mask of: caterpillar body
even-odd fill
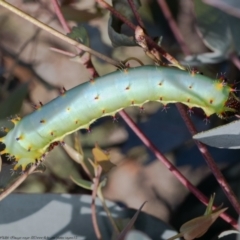
[[[88,128],[92,122],[101,117],[112,115],[114,116],[116,112],[128,106],[134,105],[141,106],[146,102],[151,101],[159,101],[165,105],[169,103],[181,102],[190,108],[195,107],[202,108],[206,115],[209,116],[215,113],[222,116],[228,111],[235,112],[238,100],[234,95],[231,87],[220,81],[211,79],[205,76],[198,74],[192,74],[188,72],[172,68],[149,66],[143,66],[114,72],[82,84],[75,87],[65,92],[50,102],[43,106],[41,106],[33,112],[22,119],[18,118],[13,119],[15,127],[8,132],[6,136],[2,137],[0,140],[5,145],[5,149],[0,154],[7,154],[9,158],[14,158],[17,162],[14,168],[15,170],[20,167],[24,170],[28,164],[36,162],[41,159],[52,144],[62,140],[67,135],[79,129]]]

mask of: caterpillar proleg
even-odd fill
[[[22,119],[13,119],[15,127],[8,132],[0,141],[5,144],[5,148],[0,154],[8,154],[10,158],[14,158],[17,162],[14,169],[21,167],[23,171],[29,163],[34,163],[41,159],[52,143],[63,140],[64,136],[83,128],[89,128],[90,124],[99,118],[110,115],[113,115],[120,110],[131,105],[140,106],[149,101],[159,101],[165,105],[169,103],[181,102],[190,108],[195,107],[202,108],[206,115],[209,116],[215,113],[222,117],[227,112],[235,112],[239,105],[231,87],[218,80],[213,80],[205,76],[198,74],[192,74],[188,72],[172,68],[149,66],[143,66],[122,71],[117,71],[79,85],[65,92],[47,104],[38,108],[33,112]]]

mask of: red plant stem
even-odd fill
[[[150,141],[141,131],[136,125],[133,129],[130,125],[131,121],[134,124],[128,115],[123,111],[119,113],[127,123],[139,137],[147,147],[153,151],[158,159],[164,162],[165,165],[169,170],[174,169],[173,173],[179,180],[185,186],[199,198],[204,204],[208,204],[208,199],[198,190],[179,172],[157,149]],[[220,171],[219,171],[210,154],[205,155],[204,159],[211,159],[208,163],[213,172],[217,170],[220,172],[214,176],[220,176],[222,175]],[[233,226],[237,228],[237,223],[232,219],[230,217],[223,213],[221,216],[228,222],[232,224]],[[231,193],[233,194],[230,188],[228,188],[228,184],[224,181],[224,177],[222,182],[221,180],[220,183],[225,182],[224,186],[223,187],[224,192],[225,192],[229,193],[232,197],[230,197],[234,199],[234,195],[231,195]],[[185,111],[180,111],[183,118],[186,117],[190,120],[185,122],[186,123],[189,129],[188,123],[190,122],[193,128],[195,128],[194,127]],[[237,200],[235,198],[234,205],[232,201],[233,206],[238,207],[236,206],[240,204],[236,204]],[[112,8],[112,7],[103,1],[96,0],[99,2],[102,2],[106,4]],[[58,15],[62,15],[61,11],[58,11]],[[129,22],[133,27],[135,30],[135,26],[130,22]],[[206,153],[205,150],[208,152],[205,146],[204,145],[205,149],[204,152]],[[120,14],[114,10],[114,15],[115,13]],[[200,151],[202,152],[204,148],[201,148]],[[125,22],[125,17],[123,17],[123,21]],[[64,17],[60,18],[65,21]],[[51,0],[55,2],[57,0]],[[56,6],[60,7],[58,5],[58,4]],[[202,196],[201,198],[198,196]],[[123,15],[118,15],[121,16]]]
[[[157,1],[161,8],[164,15],[168,22],[173,33],[181,48],[183,52],[186,56],[191,54],[191,52],[187,46],[181,33],[176,23],[173,18],[171,13],[165,0],[159,0]]]
[[[52,3],[54,7],[55,12],[63,28],[66,33],[69,33],[71,30],[66,21],[61,11],[57,0],[52,0]]]
[[[108,3],[103,0],[94,0],[97,2],[104,8],[105,8],[108,10],[118,18],[122,21],[128,26],[135,32],[136,26],[127,19],[117,11],[110,5]],[[180,66],[179,62],[172,56],[169,54],[162,48],[153,41],[150,37],[146,35],[146,39],[148,44],[150,48],[154,48],[165,58],[170,62],[175,65],[178,66]]]
[[[219,169],[213,158],[209,152],[206,146],[200,142],[195,140],[195,142],[199,150],[203,156],[206,162],[214,175],[225,194],[229,200],[232,204],[237,213],[240,214],[240,205],[238,201],[236,196],[227,182],[221,171]],[[195,127],[189,117],[186,113],[186,111],[185,107],[181,104],[176,104],[179,111],[191,135],[195,135],[197,132]]]
[[[146,146],[154,153],[158,160],[160,160],[176,177],[183,185],[197,197],[200,201],[206,205],[208,205],[209,199],[196,188],[191,182],[186,179],[170,161],[162,154],[161,154],[157,148],[146,136],[138,127],[133,121],[127,114],[124,110],[123,110],[119,112],[120,115],[128,125],[135,133]],[[238,229],[238,224],[233,218],[228,215],[224,213],[221,214],[222,219],[223,219],[230,224],[235,228]]]
[[[198,148],[212,172],[217,180],[223,191],[227,197],[238,214],[240,214],[240,205],[238,201],[236,196],[215,162],[213,158],[209,152],[206,146],[198,141],[195,141],[196,144]],[[179,30],[175,21],[172,16],[170,11],[165,1],[166,0],[158,0],[159,5],[160,5],[165,16],[169,23],[170,27],[175,35],[175,36],[179,43],[185,55],[189,55],[192,53],[189,49],[185,44],[182,36]],[[187,114],[185,108],[182,104],[176,104],[179,112],[185,123],[191,135],[195,135],[197,133],[196,129],[191,120]],[[234,64],[240,67],[239,60],[238,63],[234,57],[233,56],[233,60],[237,63]]]
[[[211,155],[208,151],[205,145],[201,144],[198,142],[196,142],[199,149],[208,165],[213,173],[219,184],[222,188],[227,197],[232,204],[237,213],[240,214],[240,206],[238,201],[235,195],[219,169]],[[131,28],[135,31],[136,26],[130,22],[123,16],[103,0],[95,0],[104,7],[108,9],[113,14],[120,19]],[[193,124],[189,118],[189,117],[184,109],[183,105],[179,104],[177,104],[178,109],[188,128],[192,135],[196,134],[197,132]],[[174,21],[171,15],[172,14],[168,14],[168,18],[171,18],[172,25],[171,23],[170,27],[174,26],[174,29],[177,25],[172,23],[174,22]],[[165,3],[164,8],[164,10],[168,9],[168,7]],[[154,47],[157,47],[157,45],[153,41]],[[162,55],[162,51],[166,52],[162,48],[160,52]],[[146,38],[149,42],[149,40],[146,35]],[[180,37],[176,37],[177,40]],[[187,53],[190,53],[189,49]],[[176,31],[173,30],[174,34]],[[170,62],[172,61],[167,58]],[[167,11],[170,13],[169,9]]]
[[[92,200],[91,204],[92,214],[91,214],[93,226],[97,239],[100,240],[102,239],[101,233],[97,222],[97,218],[95,200],[97,195],[97,191],[99,184],[101,174],[102,170],[101,166],[97,166],[96,176],[94,177],[93,182],[94,183],[93,187],[92,196]],[[64,29],[67,33],[70,32],[70,28],[69,28],[67,23],[59,7],[57,0],[52,0],[57,15],[59,20],[62,25]],[[98,74],[95,70],[94,66],[92,64],[90,56],[85,62],[85,64],[84,64],[90,72],[92,76],[96,77]]]
[[[144,28],[144,24],[140,16],[134,3],[133,0],[128,0],[128,2],[136,19],[139,25],[143,30]]]
[[[62,13],[59,5],[57,0],[52,0],[52,3],[54,7],[55,12],[60,22],[66,33],[72,32],[66,21]],[[96,77],[98,76],[98,74],[95,69],[92,63],[91,58],[89,53],[88,57],[82,58],[81,57],[82,63],[88,70],[91,74],[91,76]],[[82,51],[82,50],[78,48],[77,47],[76,49],[79,55]]]

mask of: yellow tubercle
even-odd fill
[[[15,125],[22,119],[18,116],[15,117],[10,119],[11,122]]]
[[[217,81],[214,83],[215,88],[220,91],[221,90],[222,90],[224,86],[225,86],[223,82]]]

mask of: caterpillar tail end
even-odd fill
[[[5,155],[7,159],[7,160],[11,161],[12,160],[16,161],[14,162],[14,166],[13,170],[15,171],[21,169],[23,171],[25,171],[27,167],[28,164],[29,166],[29,163],[34,163],[33,159],[31,158],[17,158],[14,154],[13,156],[7,147],[4,148],[6,149],[0,150],[0,154],[1,156]],[[1,139],[0,137],[0,143],[6,145],[4,140],[5,140],[3,136]]]

